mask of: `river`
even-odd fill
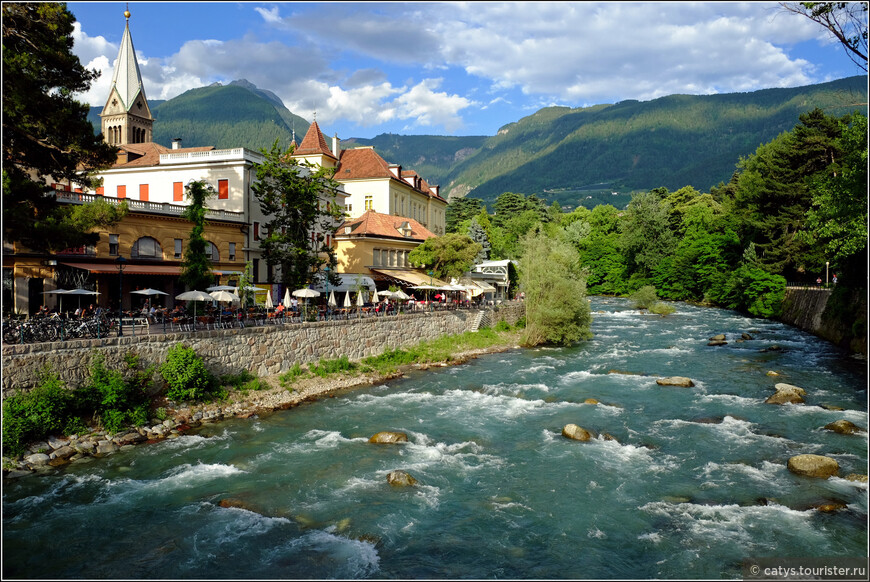
[[[868,434],[841,435],[822,428],[840,418],[867,428],[866,364],[816,337],[780,323],[743,317],[735,312],[678,304],[678,311],[664,318],[640,313],[622,299],[592,298],[594,339],[572,347],[517,350],[484,356],[463,365],[424,372],[254,419],[225,421],[183,437],[76,463],[50,473],[3,482],[3,578],[265,579],[386,578],[663,579],[741,578],[741,560],[754,557],[859,557],[867,555],[868,486],[841,477],[867,471]],[[838,460],[841,476],[823,480],[793,475],[785,468],[788,457],[804,453],[825,454]],[[778,381],[805,388],[807,404],[778,406],[764,403]],[[560,435],[568,422],[611,435],[617,440],[571,441]],[[367,438],[383,429],[407,432],[408,444],[370,445]],[[419,481],[413,488],[395,488],[386,483],[387,472],[402,468]],[[694,388],[658,386],[656,376],[692,377]],[[847,506],[830,514],[812,506],[833,499]],[[726,333],[726,346],[707,347],[709,336]],[[736,343],[744,331],[755,339]]]

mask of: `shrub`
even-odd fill
[[[650,306],[648,310],[652,313],[664,316],[674,313],[677,310],[674,306],[668,303],[661,302],[657,302]]]
[[[645,285],[631,294],[629,298],[634,307],[638,309],[648,309],[659,301],[656,293],[656,289],[651,285]]]
[[[500,332],[510,331],[511,327],[510,326],[506,321],[502,320],[501,320],[495,325],[494,329],[495,331]]]
[[[71,422],[72,394],[55,373],[45,370],[42,374],[39,385],[28,392],[18,392],[6,398],[3,404],[3,434],[2,443],[4,454],[16,455],[23,453],[27,443],[44,438],[50,434],[60,432]]]
[[[214,391],[215,381],[213,376],[206,368],[204,363],[194,350],[182,344],[177,344],[169,350],[166,361],[159,368],[161,375],[168,385],[166,396],[171,400],[179,402],[204,399]]]
[[[357,366],[349,361],[348,357],[345,355],[337,359],[329,360],[320,359],[319,363],[313,366],[311,370],[314,374],[320,377],[325,377],[331,374],[350,371],[354,370]]]
[[[285,386],[289,383],[291,383],[305,374],[300,364],[297,362],[287,371],[279,376],[279,381],[282,386],[287,387],[288,390],[292,390],[292,387]]]
[[[129,424],[140,426],[147,422],[146,392],[154,368],[138,370],[139,361],[136,355],[126,354],[125,359],[129,374],[126,378],[120,371],[106,369],[103,356],[97,355],[92,359],[90,380],[75,390],[75,410],[78,415],[88,417],[93,415],[98,416],[103,427],[111,433],[117,432]],[[144,414],[140,409],[145,406]]]

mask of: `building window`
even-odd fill
[[[119,255],[119,234],[109,234],[109,256],[115,256]]]
[[[209,248],[210,256],[210,260],[213,262],[219,262],[220,258],[218,249],[216,245],[210,242],[209,241],[210,249]]]
[[[260,223],[255,221],[254,223],[253,221],[253,236],[254,240],[259,240],[260,235],[259,231],[260,227]]]
[[[174,239],[174,258],[178,259],[182,258],[183,243],[183,239]]]
[[[118,185],[117,188],[117,198],[122,199],[126,198],[126,186],[124,185]]]
[[[139,197],[140,201],[149,201],[149,184],[140,184],[139,189]]]
[[[229,260],[231,261],[235,261],[236,255],[236,243],[230,242],[229,245]]]
[[[373,251],[372,264],[374,266],[380,266],[380,263],[381,253],[380,249],[374,249]]]
[[[184,197],[184,191],[183,182],[173,182],[173,201],[178,202],[183,201]]]
[[[349,215],[352,211],[352,204],[346,204],[346,211]]]
[[[162,249],[159,243],[156,239],[149,237],[142,237],[135,242],[131,250],[131,258],[137,258],[162,259]]]
[[[219,179],[218,182],[218,199],[229,199],[229,188],[227,179]]]
[[[366,195],[365,198],[365,210],[371,210],[373,207],[373,196],[371,195]]]
[[[252,260],[252,278],[254,282],[260,282],[259,272],[259,268],[260,260],[256,258]]]

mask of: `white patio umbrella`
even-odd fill
[[[372,296],[372,300],[371,298],[372,303],[378,303],[380,300],[377,290],[376,289]]]
[[[237,287],[233,286],[223,285],[216,285],[218,286],[213,286],[206,288],[207,293],[208,292],[222,291],[235,292]]]
[[[331,290],[329,295],[327,304],[331,307],[337,307],[337,303],[334,296],[334,291]]]
[[[192,291],[188,291],[175,296],[175,299],[181,301],[194,301],[194,320],[196,317],[196,302],[201,301],[212,301],[213,297],[204,291],[193,290]]]
[[[212,291],[209,295],[215,300],[221,302],[240,302],[240,297],[234,293],[231,293],[225,290],[218,290],[216,291]]]
[[[285,308],[286,309],[290,309],[292,305],[289,288],[288,287],[285,291],[284,297],[282,302]]]
[[[44,291],[43,294],[55,294],[60,296],[60,302],[59,300],[60,306],[59,311],[63,313],[62,306],[62,295],[67,294],[68,290],[60,288],[57,289],[49,291]]]
[[[223,290],[216,291],[212,291],[210,294],[216,301],[233,303],[234,302],[240,302],[241,298],[237,295]],[[219,319],[219,324],[222,320],[222,309],[218,311]]]
[[[132,291],[131,290],[131,294],[136,294],[148,296],[163,295],[168,295],[168,293],[158,290],[150,288]]]
[[[90,290],[81,288],[66,291],[63,295],[75,295],[79,296],[79,303],[78,305],[80,309],[81,299],[81,295],[98,295],[99,293],[95,291]]]
[[[265,307],[268,309],[272,309],[274,306],[271,295],[271,291],[267,289],[267,294],[265,302]]]
[[[305,317],[307,320],[307,312],[308,298],[317,297],[321,294],[318,291],[308,288],[294,290],[292,293],[293,296],[305,298]]]
[[[346,291],[348,292],[345,292],[345,297],[343,305],[343,307],[348,308],[352,306],[352,303],[350,297],[350,291]]]
[[[364,304],[364,299],[362,290],[357,292],[356,304],[360,309],[356,310],[358,311],[358,320],[361,316],[362,308]]]
[[[400,290],[393,294],[393,297],[400,300],[405,300],[410,299],[410,296],[405,293],[404,291]]]

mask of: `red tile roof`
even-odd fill
[[[332,152],[316,121],[314,121],[309,127],[307,132],[301,143],[294,151],[294,155],[301,155],[324,154],[336,159]]]
[[[361,217],[344,222],[336,232],[336,236],[350,236],[387,237],[421,242],[436,235],[427,229],[414,219],[378,213],[372,210],[368,210]],[[410,236],[406,237],[398,229],[403,223],[407,223],[411,230]],[[351,227],[351,233],[345,234],[345,227]]]

